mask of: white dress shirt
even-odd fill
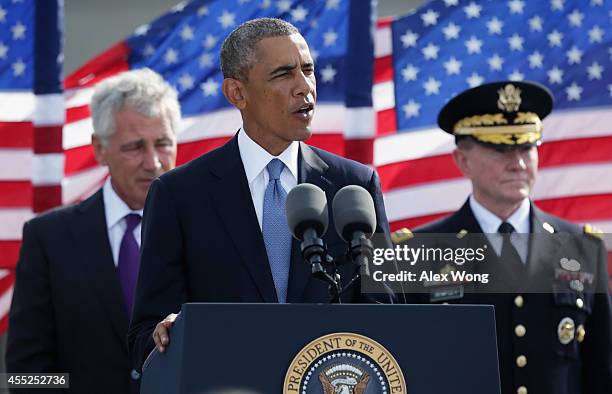
[[[529,243],[529,236],[519,234],[530,234],[530,203],[528,198],[525,198],[519,207],[506,221],[514,227],[515,231],[510,237],[511,242],[517,251],[523,263],[526,263],[527,259]],[[471,195],[469,198],[470,207],[475,217],[497,255],[500,256],[503,242],[503,235],[498,233],[498,230],[503,221],[493,213],[483,206]]]
[[[282,161],[285,166],[282,171],[280,177],[280,181],[282,186],[287,193],[297,185],[298,173],[298,161],[299,143],[296,141],[292,142],[286,150],[276,157],[270,154],[247,135],[242,127],[238,134],[238,146],[248,183],[253,203],[256,213],[260,228],[262,228],[264,194],[269,180],[269,175],[266,167],[271,160],[276,158]]]
[[[112,252],[114,263],[117,268],[118,264],[119,250],[127,226],[125,216],[131,213],[139,214],[142,218],[143,213],[143,209],[134,211],[117,195],[112,186],[110,176],[105,182],[103,189],[103,198],[108,235]],[[141,243],[141,224],[138,224],[133,231],[135,239],[139,247]]]

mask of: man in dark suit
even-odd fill
[[[6,359],[8,371],[16,373],[38,373],[61,372],[70,374],[69,393],[139,393],[139,374],[130,364],[126,339],[139,260],[140,220],[147,192],[152,180],[174,167],[176,156],[175,130],[180,119],[180,109],[175,90],[149,68],[120,74],[97,85],[91,104],[94,131],[92,142],[98,163],[108,166],[110,175],[103,187],[88,199],[74,206],[50,211],[24,224],[22,245],[16,271],[16,280],[10,312]]]
[[[547,89],[534,83],[502,81],[469,89],[449,101],[439,114],[438,123],[441,129],[456,136],[457,149],[452,153],[455,163],[472,184],[472,193],[460,210],[445,218],[416,230],[417,239],[436,232],[438,242],[451,243],[464,238],[465,245],[485,247],[485,261],[477,263],[474,272],[491,274],[490,282],[485,284],[462,283],[440,284],[424,294],[410,296],[413,302],[444,302],[494,305],[495,312],[502,393],[612,393],[612,313],[604,245],[589,225],[583,228],[546,213],[537,208],[529,198],[536,176],[538,161],[538,147],[542,133],[542,120],[552,109],[552,96]],[[463,269],[449,265],[441,269],[445,271]]]
[[[143,227],[142,263],[138,282],[133,320],[130,328],[129,341],[136,362],[139,366],[156,344],[161,352],[169,343],[168,330],[184,302],[329,302],[327,285],[311,277],[311,268],[301,258],[298,243],[291,238],[284,213],[284,197],[296,184],[306,182],[316,185],[325,191],[329,207],[336,192],[345,185],[361,185],[372,194],[377,213],[377,232],[388,234],[388,227],[377,173],[368,167],[301,143],[311,135],[310,126],[316,102],[316,85],[313,60],[305,40],[294,26],[281,20],[265,18],[246,22],[234,30],[225,41],[221,50],[221,67],[224,75],[223,90],[225,96],[241,113],[243,125],[235,137],[223,146],[155,180],[147,199]],[[333,221],[324,237],[331,255],[338,257],[346,252],[346,245],[333,230]],[[339,268],[345,283],[355,274],[355,267],[347,263]],[[344,302],[362,300],[357,289],[344,297]]]

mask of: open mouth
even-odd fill
[[[293,112],[297,114],[302,114],[307,115],[311,113],[314,109],[314,104],[309,102],[307,103],[305,103],[298,108],[298,109]]]

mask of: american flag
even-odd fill
[[[63,159],[61,141],[61,132],[64,121],[64,105],[61,82],[61,20],[63,11],[59,0],[36,1],[32,0],[0,0],[0,333],[6,329],[8,311],[12,297],[13,270],[17,257],[20,243],[22,224],[34,214],[61,203],[61,182],[63,175]]]
[[[55,115],[51,137],[41,140],[54,154],[32,156],[32,150],[36,153],[37,139],[23,139],[24,132],[32,134],[31,113],[24,109],[18,95],[13,93],[1,96],[4,120],[11,121],[18,113],[22,115],[7,127],[1,143],[8,141],[20,149],[0,150],[0,177],[6,184],[1,185],[0,202],[5,209],[0,210],[0,245],[1,267],[13,268],[17,260],[23,223],[36,213],[58,205],[72,204],[89,196],[101,186],[107,175],[107,169],[97,165],[90,145],[92,130],[89,105],[95,84],[108,77],[129,69],[149,67],[160,73],[178,90],[184,118],[178,132],[179,149],[178,165],[221,145],[234,135],[241,124],[240,113],[227,103],[220,89],[222,77],[219,67],[218,54],[223,40],[231,30],[244,21],[259,17],[281,17],[298,27],[308,42],[317,65],[318,93],[317,115],[313,123],[315,133],[310,142],[333,152],[358,158],[371,157],[371,143],[362,137],[374,135],[375,122],[371,94],[373,70],[373,22],[372,6],[369,1],[351,0],[195,0],[181,2],[152,22],[139,27],[125,40],[113,46],[64,79],[64,94],[54,94],[53,106],[37,106],[37,110],[47,108],[46,116]],[[39,7],[45,1],[1,0],[0,23],[16,26],[2,36],[3,42],[13,44],[23,38],[10,38],[29,32],[24,38],[31,40],[35,24],[44,22],[45,12],[34,12],[34,3]],[[45,48],[30,45],[28,55],[17,55],[25,46],[13,46],[9,51],[10,61],[0,52],[3,82],[15,89],[21,89],[32,102],[32,70],[34,61],[40,62]],[[4,270],[8,276],[0,303],[0,316],[6,316],[11,298],[12,271]],[[16,72],[22,68],[31,74],[26,84]],[[56,36],[49,36],[42,44],[51,45]],[[61,22],[50,18],[46,24],[58,26]],[[21,58],[26,66],[13,65]]]
[[[450,98],[469,87],[497,80],[532,80],[546,85],[555,95],[555,110],[544,122],[544,144],[539,148],[540,168],[533,195],[538,206],[551,213],[579,223],[590,222],[607,233],[612,232],[612,0],[483,1],[437,0],[426,3],[408,16],[379,22],[375,42],[376,58],[374,91],[374,106],[377,113],[377,137],[374,143],[374,165],[381,176],[388,217],[393,228],[412,227],[443,216],[459,208],[470,192],[469,182],[462,177],[452,160],[453,138],[436,127],[437,113]]]
[[[90,144],[92,128],[88,106],[95,84],[106,77],[131,68],[150,67],[161,74],[177,88],[184,118],[178,134],[179,146],[178,165],[223,144],[241,125],[240,113],[225,100],[221,90],[222,77],[218,56],[222,42],[229,32],[239,24],[249,19],[267,16],[280,17],[291,22],[298,27],[308,41],[317,65],[318,93],[319,103],[313,126],[316,135],[312,139],[313,143],[340,154],[346,154],[345,130],[353,137],[374,133],[374,115],[371,102],[371,92],[373,57],[373,45],[369,27],[372,23],[371,4],[367,1],[333,0],[306,1],[302,0],[260,1],[255,0],[209,1],[194,0],[180,3],[151,23],[138,27],[132,35],[103,53],[66,78],[67,119],[63,134],[63,147],[65,151],[65,177],[62,190],[64,203],[70,203],[96,190],[106,175],[106,169],[96,166]],[[357,150],[363,144],[350,142],[348,149]]]

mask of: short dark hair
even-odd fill
[[[295,34],[300,34],[298,29],[290,23],[280,19],[274,18],[259,18],[245,22],[232,31],[228,37],[224,40],[220,54],[220,60],[221,68],[224,78],[231,78],[241,80],[247,80],[248,76],[248,72],[256,61],[255,54],[255,47],[258,42],[265,38],[272,37],[287,36]]]

